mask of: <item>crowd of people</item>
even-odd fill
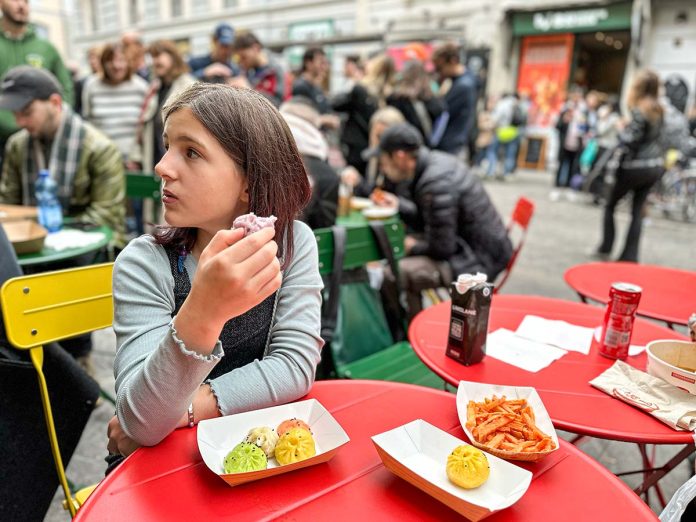
[[[220,23],[213,31],[210,53],[186,59],[172,40],[157,40],[146,45],[135,32],[89,51],[90,75],[72,79],[54,47],[32,31],[27,2],[0,0],[3,13],[0,35],[0,141],[3,162],[0,190],[0,203],[36,204],[33,187],[38,169],[48,168],[59,184],[64,215],[112,228],[118,254],[114,275],[117,411],[109,426],[109,450],[115,455],[128,455],[136,446],[156,444],[174,429],[210,417],[274,405],[300,398],[311,387],[323,343],[320,333],[321,288],[316,243],[310,229],[334,225],[342,188],[398,212],[406,227],[405,252],[398,273],[411,317],[422,308],[421,290],[448,285],[458,274],[482,272],[492,281],[504,270],[514,251],[507,231],[474,166],[483,166],[482,176],[505,179],[514,172],[527,118],[527,102],[514,92],[484,99],[479,79],[463,65],[460,46],[448,41],[436,47],[430,63],[412,59],[399,70],[385,52],[346,58],[345,75],[350,80],[342,92],[328,94],[329,59],[320,47],[307,47],[298,72],[284,70],[255,34]],[[614,101],[597,92],[572,91],[558,118],[559,162],[555,185],[559,188],[577,186],[595,165],[621,147],[624,153],[607,204],[600,255],[610,254],[614,238],[613,213],[619,199],[633,191],[633,220],[621,259],[637,261],[642,208],[648,191],[662,173],[667,114],[659,102],[658,77],[648,72],[636,76],[628,101],[630,120],[622,120]],[[146,229],[136,204],[127,210],[124,172],[156,173],[162,180],[164,225],[127,242]],[[231,226],[236,218],[249,212],[278,217],[275,227],[247,237]],[[599,175],[591,188],[598,199],[606,193]],[[126,210],[138,219],[127,228]]]

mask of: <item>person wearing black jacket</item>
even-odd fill
[[[329,227],[335,224],[338,206],[338,196],[340,180],[338,175],[328,162],[329,146],[318,127],[320,116],[309,99],[302,97],[294,97],[280,105],[280,111],[292,133],[309,177],[310,185],[312,189],[312,198],[301,214],[300,219],[305,222],[313,229]]]
[[[633,192],[631,215],[631,222],[628,229],[624,248],[618,260],[638,262],[639,242],[642,225],[642,213],[650,190],[661,178],[665,169],[664,163],[665,147],[662,137],[664,112],[658,100],[660,82],[658,77],[653,71],[642,71],[636,76],[629,92],[627,104],[631,112],[631,119],[618,136],[623,155],[616,176],[616,181],[606,205],[603,224],[603,239],[596,253],[598,258],[608,258],[614,245],[615,234],[614,213],[618,202],[630,192]]]
[[[453,155],[425,148],[420,134],[411,124],[403,123],[392,126],[383,133],[378,147],[370,152],[379,155],[381,167],[388,179],[399,186],[399,194],[382,193],[375,203],[397,209],[408,228],[405,246],[407,256],[399,262],[399,276],[407,295],[409,317],[413,317],[422,307],[419,293],[424,289],[448,285],[458,274],[484,272],[491,282],[505,268],[512,254],[513,249],[504,224],[477,176],[468,171],[465,165]]]

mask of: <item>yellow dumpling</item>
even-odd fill
[[[302,428],[293,428],[280,436],[275,448],[275,457],[280,465],[286,465],[313,457],[316,454],[315,443],[311,433],[307,430]]]
[[[490,468],[487,457],[481,450],[469,445],[460,445],[454,449],[448,457],[446,468],[448,478],[455,484],[466,489],[470,489],[478,487],[488,480],[490,472]]]

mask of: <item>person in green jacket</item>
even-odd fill
[[[7,141],[0,185],[0,203],[22,205],[35,205],[34,184],[41,169],[47,168],[58,185],[58,196],[63,208],[64,215],[80,221],[106,226],[113,230],[113,245],[121,249],[125,244],[124,226],[125,218],[125,177],[121,154],[115,144],[97,129],[73,112],[69,105],[63,102],[59,83],[48,71],[28,66],[19,66],[10,70],[0,81],[0,108],[12,111],[21,129]]]
[[[0,20],[0,78],[10,69],[19,65],[27,65],[48,70],[56,77],[62,86],[63,101],[73,106],[73,84],[70,74],[54,46],[48,41],[38,36],[34,28],[29,23],[29,0],[0,0],[0,10],[3,16]],[[12,113],[6,110],[0,110],[0,165],[6,142],[10,136],[19,130]]]

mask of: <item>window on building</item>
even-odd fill
[[[174,17],[181,17],[183,13],[183,4],[182,0],[171,0],[171,16]]]
[[[97,9],[93,16],[97,17],[99,31],[100,30],[118,29],[119,25],[119,19],[118,4],[117,0],[99,0],[94,3]]]
[[[200,15],[209,13],[209,4],[208,0],[198,0],[192,3],[192,10],[193,14],[198,14]]]
[[[131,25],[136,25],[140,21],[139,10],[139,0],[129,0],[129,17]]]
[[[83,17],[84,15],[81,2],[77,2],[73,4],[73,15],[69,18],[72,24],[73,31],[76,36],[81,36],[85,34],[85,30],[84,21]]]
[[[224,0],[224,7],[227,8],[232,8],[237,7],[238,3],[238,1],[236,0]]]
[[[160,15],[160,4],[159,0],[144,0],[144,19],[147,21],[155,21],[159,19]]]
[[[90,23],[92,32],[98,32],[100,28],[99,23],[99,19],[97,14],[98,12],[98,0],[90,0]]]

